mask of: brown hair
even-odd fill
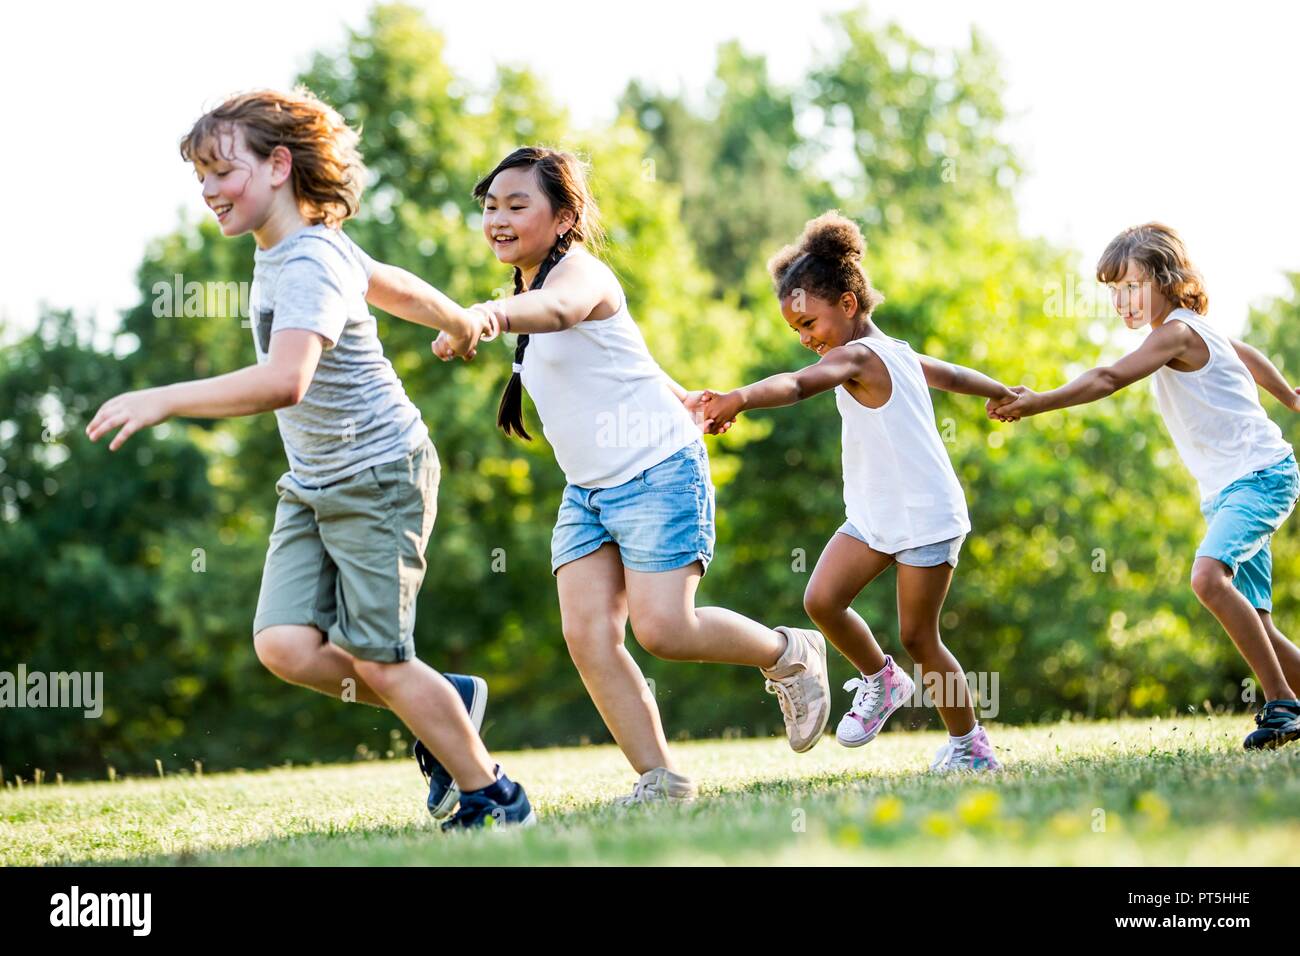
[[[833,303],[838,301],[845,292],[853,292],[859,304],[859,315],[864,313],[869,316],[884,299],[883,295],[873,287],[861,264],[867,245],[861,231],[854,222],[832,210],[807,223],[799,240],[783,248],[770,259],[767,265],[778,299],[784,300],[799,289]]]
[[[1097,263],[1096,276],[1099,282],[1112,283],[1121,279],[1126,272],[1130,260],[1136,262],[1143,272],[1156,284],[1163,296],[1180,307],[1188,308],[1204,316],[1208,308],[1208,299],[1200,272],[1191,262],[1183,242],[1175,230],[1158,221],[1127,228],[1110,242]]]
[[[604,236],[597,205],[589,189],[584,164],[575,154],[540,146],[517,148],[476,184],[473,190],[473,197],[483,205],[494,178],[505,169],[522,168],[534,170],[543,193],[555,213],[570,211],[574,218],[573,226],[556,240],[534,278],[529,290],[540,288],[549,272],[563,257],[575,242],[583,243],[588,250],[598,253],[603,244]],[[532,440],[524,426],[522,411],[522,383],[520,373],[515,370],[506,386],[499,405],[497,423],[508,436],[513,433],[526,440]],[[530,336],[521,333],[517,339],[514,361],[515,368],[521,367]],[[514,267],[514,294],[525,292],[521,269]]]
[[[291,93],[263,90],[236,95],[202,116],[180,142],[180,152],[185,161],[211,164],[216,158],[229,159],[221,150],[221,136],[239,127],[251,152],[267,160],[276,146],[286,146],[292,157],[291,181],[295,197],[309,223],[336,227],[357,213],[366,172],[358,149],[359,136],[336,111],[301,86]]]

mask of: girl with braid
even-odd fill
[[[1005,401],[1016,393],[981,373],[913,352],[907,342],[887,336],[873,321],[873,311],[883,300],[861,267],[866,244],[857,225],[833,211],[808,222],[800,240],[777,253],[768,264],[784,319],[820,361],[796,372],[781,373],[728,393],[705,392],[703,411],[715,430],[745,411],[790,405],[833,389],[842,421],[844,495],[847,519],[823,550],[803,598],[808,616],[861,673],[843,686],[856,693],[837,729],[837,740],[846,747],[860,747],[875,738],[889,716],[914,693],[914,682],[881,648],[865,621],[850,606],[856,595],[889,566],[896,564],[900,643],[918,665],[950,736],[930,768],[937,772],[998,770],[1000,765],[970,701],[963,668],[941,640],[938,624],[964,537],[971,527],[963,492],[936,427],[929,387]]]
[[[552,540],[552,564],[557,581],[564,636],[575,665],[610,732],[640,777],[626,803],[693,800],[696,788],[670,755],[655,699],[623,641],[627,621],[641,646],[661,659],[742,664],[760,668],[781,705],[790,744],[798,752],[815,745],[830,713],[823,637],[815,630],[764,626],[724,608],[695,608],[695,591],[714,553],[714,495],[699,413],[700,392],[687,392],[657,365],[630,314],[622,288],[612,270],[597,257],[603,231],[580,163],[572,154],[530,146],[514,151],[477,185],[473,194],[484,204],[483,231],[498,259],[514,268],[515,295],[472,307],[493,317],[487,326],[518,335],[512,376],[499,406],[498,425],[508,433],[530,441],[522,416],[522,387],[533,397],[546,436],[567,479]],[[433,349],[444,361],[452,357],[452,341],[441,335]]]

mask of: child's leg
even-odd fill
[[[1295,699],[1295,693],[1284,674],[1272,642],[1255,608],[1234,585],[1232,575],[1227,565],[1217,559],[1199,555],[1192,566],[1192,588],[1203,605],[1218,619],[1261,684],[1266,700]]]
[[[781,657],[787,642],[783,634],[727,609],[715,607],[695,608],[695,594],[703,571],[697,562],[685,567],[663,572],[641,572],[625,569],[628,607],[635,636],[645,649],[660,659],[741,664],[764,668],[772,668]]]
[[[254,635],[255,650],[259,659],[267,669],[285,681],[314,690],[340,700],[349,688],[343,683],[351,678],[356,701],[384,708],[389,705],[357,673],[352,656],[326,640],[324,634],[314,626],[278,625],[265,628]]]
[[[556,572],[565,641],[571,656],[588,691],[611,734],[638,774],[662,767],[676,773],[661,724],[658,708],[643,676],[624,644],[628,610],[624,571],[617,548],[608,542],[587,555],[561,566]]]
[[[1293,688],[1300,687],[1300,649],[1277,629],[1270,612],[1262,610],[1256,610],[1268,635],[1288,685]]]
[[[835,533],[821,554],[805,592],[804,607],[809,617],[823,634],[862,674],[873,675],[886,666],[885,655],[865,621],[851,607],[851,601],[873,580],[894,562],[893,556],[881,553],[847,534]]]
[[[421,740],[447,769],[463,793],[491,786],[496,779],[495,765],[473,725],[458,693],[442,675],[417,659],[394,663],[355,659],[353,665],[357,673],[381,698],[417,738]]]
[[[956,659],[941,641],[939,631],[939,616],[955,570],[949,563],[931,567],[918,567],[898,564],[898,597],[900,641],[906,651],[921,668],[925,687],[937,680],[938,711],[951,737],[958,737],[969,733],[976,725],[974,711],[964,672]],[[953,700],[948,692],[954,688],[957,692]]]

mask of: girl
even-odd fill
[[[1096,279],[1111,286],[1114,305],[1130,329],[1150,328],[1141,346],[1111,366],[1094,368],[1062,387],[1040,394],[1018,385],[1014,399],[989,401],[989,416],[1006,421],[1098,400],[1152,375],[1157,404],[1181,458],[1197,480],[1208,528],[1194,559],[1190,584],[1199,600],[1219,620],[1262,685],[1267,699],[1243,745],[1248,749],[1272,748],[1300,737],[1300,706],[1295,692],[1300,686],[1300,650],[1278,630],[1272,619],[1270,538],[1295,507],[1300,483],[1294,451],[1261,407],[1257,386],[1263,386],[1291,411],[1300,411],[1300,397],[1268,359],[1252,347],[1230,339],[1206,318],[1208,299],[1200,276],[1175,230],[1154,222],[1129,228],[1112,240],[1097,263]]]
[[[567,481],[553,535],[552,556],[566,643],[582,678],[610,732],[640,777],[625,804],[659,799],[691,800],[696,788],[670,755],[655,700],[623,640],[627,621],[644,649],[663,659],[737,663],[760,668],[780,703],[790,744],[798,752],[813,746],[826,725],[828,710],[824,640],[815,631],[784,627],[773,630],[723,608],[695,608],[695,591],[714,553],[714,493],[696,414],[700,396],[674,383],[651,358],[615,274],[593,254],[601,239],[599,216],[578,160],[570,154],[535,146],[513,151],[475,187],[474,195],[483,203],[483,232],[499,260],[514,267],[514,297],[475,306],[502,331],[518,334],[513,373],[500,404],[498,423],[507,433],[530,439],[522,419],[521,387],[527,387]],[[440,336],[433,349],[444,360],[451,356],[451,338]]]
[[[115,451],[135,432],[173,417],[224,418],[275,410],[290,467],[277,486],[279,498],[253,629],[256,654],[280,678],[335,697],[351,686],[357,699],[392,710],[422,742],[421,768],[432,775],[429,808],[444,811],[459,798],[460,810],[443,828],[534,822],[525,790],[502,774],[477,735],[485,689],[480,679],[456,677],[456,686],[416,658],[412,636],[418,591],[426,568],[424,553],[434,519],[440,467],[426,427],[383,353],[366,303],[444,332],[459,355],[471,356],[484,323],[411,274],[370,260],[339,228],[358,208],[364,171],[356,146],[357,136],[336,112],[303,90],[292,94],[264,91],[234,97],[199,119],[181,142],[181,155],[194,166],[205,199],[227,237],[253,233],[257,246],[250,302],[256,364],[226,375],[126,393],[106,401],[86,429],[91,441],[117,430],[109,449]]]
[[[822,358],[799,372],[778,374],[728,393],[705,392],[704,415],[716,424],[731,422],[741,411],[789,405],[833,388],[842,420],[844,495],[848,520],[831,539],[817,563],[803,600],[809,617],[861,673],[843,686],[856,692],[851,706],[840,722],[836,738],[847,747],[863,746],[879,733],[887,719],[914,692],[914,683],[881,648],[866,623],[851,607],[852,600],[887,567],[897,564],[900,644],[920,666],[924,682],[936,698],[949,738],[931,766],[936,771],[1000,769],[985,731],[976,720],[961,666],[940,639],[938,624],[963,539],[970,528],[964,496],[936,428],[928,386],[959,393],[1003,398],[1012,394],[1005,386],[975,371],[914,353],[906,342],[886,336],[871,319],[882,299],[861,267],[866,244],[856,224],[832,211],[808,222],[800,241],[781,250],[768,264],[783,316],[804,345]]]

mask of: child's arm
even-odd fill
[[[610,278],[604,266],[591,256],[578,255],[567,259],[549,274],[542,288],[517,294],[508,298],[481,303],[477,306],[494,312],[500,331],[523,334],[530,334],[561,331],[584,321],[610,294]]]
[[[463,308],[439,290],[408,271],[399,267],[376,262],[371,271],[366,297],[367,303],[401,319],[445,332],[458,354],[468,359],[473,357],[478,338],[484,335],[491,337],[493,330],[488,327],[488,315]]]
[[[172,417],[225,418],[249,415],[297,404],[309,388],[322,351],[322,340],[315,332],[288,328],[273,335],[267,362],[215,377],[123,393],[103,403],[85,430],[91,442],[120,427],[109,447],[114,452],[135,432],[160,423]]]
[[[1285,377],[1263,353],[1248,344],[1234,339],[1232,345],[1256,382],[1286,407],[1293,411],[1300,411],[1300,394],[1290,386]]]
[[[1152,374],[1186,351],[1194,334],[1185,323],[1176,321],[1163,324],[1151,332],[1140,347],[1111,366],[1093,368],[1062,387],[1039,394],[1021,385],[1013,390],[1019,395],[1015,400],[994,407],[990,401],[989,415],[1006,420],[1014,420],[1024,416],[1097,401]]]
[[[871,350],[859,347],[841,346],[830,350],[816,363],[795,372],[779,373],[752,384],[724,393],[706,391],[703,412],[706,418],[719,426],[734,419],[740,412],[754,409],[787,406],[833,388],[852,379],[860,380],[869,390],[883,388],[888,381],[888,372],[882,360]]]
[[[975,395],[992,399],[1010,401],[1016,399],[1016,394],[1010,388],[982,373],[966,367],[949,363],[926,355],[918,355],[927,383],[930,387],[958,394]]]

